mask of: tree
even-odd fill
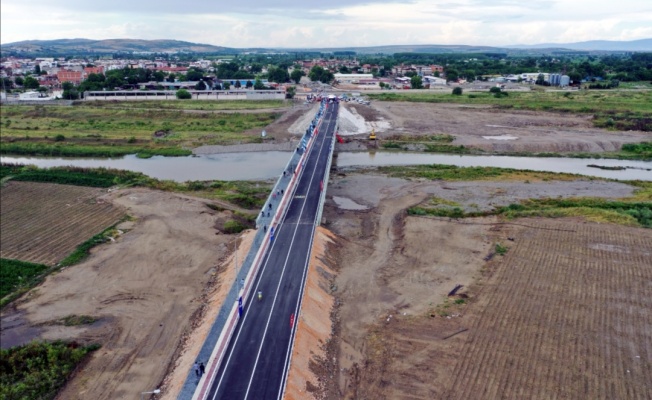
[[[5,90],[9,90],[13,88],[14,87],[14,83],[10,78],[6,77],[4,78],[2,78],[2,89]]]
[[[256,78],[255,82],[254,83],[254,89],[257,90],[263,90],[265,89],[265,85],[263,83],[260,79]]]
[[[17,85],[22,86],[24,82],[24,79],[22,77],[18,76],[14,78],[14,83]]]
[[[178,99],[191,99],[192,97],[191,93],[184,89],[179,89],[176,93],[177,100]]]
[[[161,71],[157,71],[153,73],[154,80],[157,82],[161,82],[165,80],[165,73]]]
[[[251,89],[253,86],[253,82],[251,80],[247,80],[246,85],[245,85],[247,89]]]
[[[295,86],[291,86],[286,89],[286,97],[287,99],[291,99],[295,96],[296,92],[296,88]]]
[[[239,71],[240,68],[238,64],[234,62],[227,63],[223,63],[218,65],[216,74],[218,79],[228,79],[235,78],[235,74]]]
[[[223,82],[223,86],[224,90],[229,90],[231,85],[230,86],[230,82],[225,82],[227,81]]]
[[[240,80],[236,80],[234,84],[235,88],[237,89],[241,88],[241,84]]]
[[[195,89],[198,90],[206,90],[207,88],[207,87],[204,81],[202,80],[195,85]]]
[[[194,68],[190,68],[187,72],[186,75],[186,79],[189,81],[200,81],[204,76],[203,72],[199,70]]]
[[[167,81],[170,82],[175,82],[176,76],[174,73],[170,73],[167,78]]]
[[[41,69],[40,65],[36,64],[38,65],[35,65],[34,72],[36,75],[40,75],[41,73]]]
[[[455,81],[457,81],[459,78],[459,72],[455,69],[446,69],[446,78],[448,82]]]
[[[268,69],[268,77],[269,81],[280,83],[284,83],[288,81],[290,77],[286,69],[282,68],[273,68],[273,67]]]
[[[63,82],[62,86],[63,90],[62,97],[64,99],[70,100],[74,100],[79,98],[79,94],[77,90],[71,82]]]
[[[422,89],[423,87],[422,79],[421,76],[416,75],[411,77],[411,85],[412,89]]]
[[[312,67],[308,75],[311,81],[320,81],[321,77],[324,73],[324,71],[323,67],[317,65]]]
[[[339,68],[339,72],[343,74],[347,74],[351,73],[350,69],[346,66],[342,66]]]
[[[24,80],[23,87],[27,89],[36,89],[40,86],[38,80],[34,78],[31,76],[27,76]]]
[[[463,91],[464,90],[460,87],[455,87],[452,91],[452,95],[462,95]]]
[[[305,76],[305,73],[300,69],[294,69],[290,75],[290,77],[294,82],[298,84],[303,76]]]

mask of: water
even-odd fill
[[[30,164],[45,168],[57,166],[102,167],[121,169],[141,172],[154,178],[183,182],[189,180],[262,180],[279,177],[292,154],[288,152],[270,151],[268,152],[253,152],[231,153],[184,157],[170,157],[156,156],[149,159],[140,159],[132,155],[114,159],[78,159],[21,157],[6,156],[0,157],[0,162]],[[382,152],[346,152],[338,154],[337,167],[398,165],[443,164],[462,166],[485,166],[580,174],[590,176],[626,180],[641,180],[652,181],[652,162],[602,159],[545,158],[497,156],[466,156],[414,153]],[[603,170],[586,166],[589,164],[614,167],[635,167],[624,170]]]
[[[624,160],[600,159],[554,158],[524,157],[498,156],[466,156],[414,153],[382,152],[350,152],[338,154],[337,167],[366,166],[411,165],[436,164],[445,164],[463,167],[493,167],[523,169],[563,173],[570,173],[596,177],[624,180],[639,180],[652,181],[652,162]],[[597,168],[588,167],[589,164],[612,167],[634,167],[623,170],[604,170]]]
[[[250,152],[181,157],[173,157],[155,156],[148,159],[141,159],[133,155],[128,155],[122,158],[104,159],[97,158],[89,159],[30,157],[22,157],[4,156],[0,157],[0,163],[31,164],[43,168],[62,166],[71,166],[91,168],[103,167],[140,172],[157,179],[181,182],[192,180],[262,180],[279,177],[293,153],[289,152],[269,151],[267,152]]]

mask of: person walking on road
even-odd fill
[[[200,362],[199,367],[200,375],[198,376],[202,377],[205,372],[205,367],[203,362]]]
[[[200,368],[198,363],[196,361],[194,364],[194,369],[197,377],[199,378],[200,376]]]

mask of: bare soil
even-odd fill
[[[366,125],[366,129],[360,129],[360,121],[342,121],[340,125],[344,131],[348,129],[357,134],[367,135],[373,128],[381,139],[398,134],[430,136],[440,134],[452,135],[455,139],[451,144],[498,152],[583,152],[596,153],[620,150],[621,144],[638,142],[651,139],[649,133],[633,131],[609,131],[592,127],[591,115],[567,113],[545,112],[504,109],[498,109],[487,106],[401,102],[385,102],[377,101],[367,105],[345,103],[344,107],[352,110],[355,115],[360,117]]]
[[[578,190],[598,196],[619,197],[632,192],[626,185],[603,181],[594,193],[588,181],[543,182],[545,193],[527,188],[532,184],[513,182],[412,182],[369,175],[339,176],[329,187],[329,196],[351,199],[354,203],[367,205],[367,210],[345,210],[329,199],[325,213],[326,225],[344,239],[338,251],[337,304],[333,341],[338,343],[336,368],[339,372],[339,389],[325,398],[431,399],[444,398],[646,398],[651,390],[644,379],[651,369],[650,302],[644,292],[649,291],[652,232],[645,229],[587,223],[578,219],[502,221],[494,217],[462,220],[408,216],[404,210],[433,196],[479,207],[508,204],[524,196],[576,196]],[[497,242],[509,247],[506,257],[494,254]],[[453,298],[446,295],[459,284],[463,286]]]

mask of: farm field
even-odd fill
[[[100,195],[105,194],[107,190],[76,186],[41,183],[17,182],[10,181],[4,184],[0,191],[0,201],[2,205],[0,212],[0,257],[50,265],[54,265],[73,251],[77,246],[120,220],[124,215],[124,210],[97,199]]]
[[[652,230],[560,220],[522,220],[522,226],[508,229],[515,240],[501,264],[496,266],[496,273],[477,293],[478,303],[469,306],[471,313],[478,313],[475,322],[469,325],[467,340],[462,344],[446,398],[455,399],[474,398],[512,398],[551,399],[558,398],[625,399],[652,398],[649,378],[652,374],[652,299],[649,295],[652,281]]]

